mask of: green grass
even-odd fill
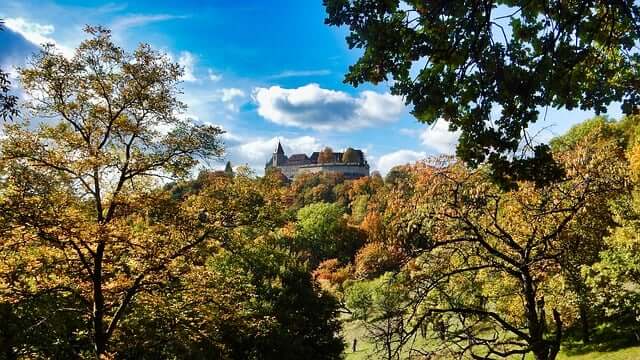
[[[563,352],[558,356],[558,360],[566,360],[564,359],[573,360],[633,360],[640,359],[640,346],[639,346],[615,350],[607,352],[599,352],[597,351],[574,355],[570,355],[564,352]]]
[[[579,343],[573,343],[567,342],[562,348],[557,360],[640,360],[640,346],[631,346],[627,345],[628,341],[619,338],[606,342],[602,342],[591,344],[586,346]],[[375,359],[373,354],[374,346],[367,341],[365,329],[357,322],[345,321],[343,324],[343,333],[347,347],[344,354],[346,360],[354,360]],[[352,346],[354,337],[357,338],[357,351],[352,353]],[[533,359],[533,356],[528,356],[526,360]],[[520,359],[520,357],[514,357],[514,359]]]

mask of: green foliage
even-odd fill
[[[224,171],[226,175],[233,176],[233,169],[230,161],[227,161]]]
[[[349,27],[348,47],[363,49],[361,56],[345,76],[345,82],[356,86],[366,82],[378,83],[392,79],[392,93],[404,96],[412,108],[412,113],[419,121],[432,124],[439,119],[449,121],[451,131],[461,130],[457,152],[458,156],[473,167],[489,161],[495,178],[504,185],[516,180],[537,180],[540,184],[558,178],[563,174],[551,160],[549,147],[531,145],[532,157],[510,158],[522,148],[528,126],[538,120],[540,109],[548,106],[569,108],[592,109],[599,113],[606,111],[606,106],[615,101],[623,102],[624,113],[631,114],[640,102],[640,97],[635,82],[640,55],[631,50],[640,38],[640,6],[632,1],[613,2],[607,1],[576,2],[568,3],[562,0],[544,1],[487,1],[480,3],[471,0],[441,1],[324,0],[328,25]],[[497,109],[500,114],[491,119]]]
[[[6,121],[18,114],[17,105],[17,96],[10,94],[11,84],[9,80],[9,74],[5,73],[1,68],[0,71],[0,118]],[[4,31],[3,22],[0,18],[0,31]]]
[[[348,147],[342,155],[342,157],[341,161],[344,163],[358,163],[360,162],[360,158],[353,148]]]
[[[587,276],[587,283],[598,296],[596,300],[604,309],[608,318],[616,319],[618,323],[624,326],[637,329],[640,322],[640,195],[636,189],[633,194],[617,201],[613,206],[613,212],[617,221],[620,225],[614,229],[611,235],[605,239],[607,247],[601,252],[599,261],[584,270]]]
[[[320,261],[331,258],[346,259],[348,260],[361,244],[361,234],[355,229],[349,227],[346,221],[344,209],[339,204],[333,203],[316,203],[307,206],[299,210],[297,214],[296,230],[296,247],[301,250],[308,252],[313,265],[317,265]]]
[[[352,221],[356,223],[361,223],[365,216],[367,212],[367,207],[369,199],[369,195],[359,195],[351,202],[351,209]]]
[[[121,358],[151,357],[166,358],[179,354],[179,358],[200,359],[294,359],[307,358],[316,360],[339,359],[343,349],[342,339],[338,335],[340,325],[337,318],[338,304],[332,296],[322,291],[312,279],[308,267],[291,254],[273,245],[277,241],[237,237],[230,246],[232,251],[223,250],[208,259],[204,268],[198,269],[181,284],[186,289],[163,299],[161,305],[141,311],[146,316],[135,320],[130,328],[131,332],[123,334]]]
[[[318,163],[329,163],[334,162],[334,153],[331,147],[325,147],[319,154],[318,159]]]
[[[356,319],[375,322],[390,316],[394,316],[398,311],[402,311],[402,307],[406,304],[407,299],[405,289],[402,284],[402,277],[392,273],[388,272],[373,280],[360,281],[354,282],[348,286],[345,292],[345,304],[352,313],[354,319]]]
[[[345,305],[351,312],[354,319],[367,321],[372,309],[374,301],[373,298],[373,294],[375,282],[369,281],[358,281],[351,284],[345,291]]]
[[[573,147],[588,136],[596,134],[603,138],[613,139],[616,141],[623,139],[623,134],[617,126],[617,122],[605,117],[594,117],[571,127],[566,133],[551,140],[550,145],[554,151],[565,151]]]
[[[342,174],[334,173],[328,173],[312,174],[309,173],[296,176],[290,188],[290,193],[293,198],[294,204],[294,208],[298,209],[310,204],[318,202],[333,202],[337,200],[337,192],[339,188],[337,185],[344,183],[344,178]]]
[[[410,182],[410,174],[406,170],[405,166],[395,166],[388,172],[383,182],[390,184],[395,185],[405,182]]]

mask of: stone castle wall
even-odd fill
[[[368,164],[348,163],[324,163],[322,164],[315,164],[296,166],[287,166],[279,167],[283,170],[284,175],[291,179],[297,174],[306,173],[333,172],[340,173],[348,179],[354,179],[362,177],[369,176],[369,168]]]

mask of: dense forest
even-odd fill
[[[631,114],[620,119],[594,117],[553,138],[537,161],[547,160],[554,165],[554,177],[509,176],[495,171],[500,159],[470,163],[468,158],[440,156],[393,168],[388,174],[347,180],[334,173],[303,174],[290,181],[275,168],[260,177],[245,165],[218,171],[209,166],[225,158],[222,128],[198,124],[182,116],[186,106],[179,101],[181,66],[144,43],[130,53],[115,44],[108,29],[87,26],[87,37],[69,59],[47,46],[19,71],[19,84],[27,95],[21,105],[10,95],[7,74],[0,76],[3,121],[0,140],[0,359],[339,359],[366,346],[367,357],[385,359],[480,359],[515,358],[556,359],[563,348],[605,343],[619,348],[640,344],[640,116]]]

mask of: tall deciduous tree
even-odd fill
[[[80,299],[73,308],[57,310],[79,312],[89,321],[95,355],[98,359],[109,353],[111,340],[120,327],[139,293],[156,291],[173,276],[178,276],[184,268],[178,265],[186,261],[213,237],[218,224],[208,221],[208,214],[186,204],[177,204],[168,194],[154,189],[157,178],[186,176],[199,158],[214,158],[223,154],[218,127],[194,125],[177,117],[185,106],[176,98],[182,69],[164,55],[143,44],[130,54],[112,42],[109,30],[98,27],[86,27],[89,38],[80,44],[72,58],[65,58],[48,45],[33,59],[31,66],[20,71],[22,85],[30,97],[29,108],[40,122],[36,127],[23,122],[6,125],[1,145],[2,186],[0,192],[0,215],[2,219],[2,252],[7,255],[0,282],[2,301],[14,302],[22,297],[50,293],[66,294]]]
[[[405,341],[409,341],[430,324],[434,330],[434,340],[441,339],[444,346],[434,351],[458,348],[465,355],[477,358],[507,357],[532,352],[537,360],[555,359],[559,349],[564,327],[573,322],[576,317],[566,298],[572,295],[563,284],[567,281],[562,275],[565,256],[582,256],[566,246],[566,236],[579,216],[592,204],[618,193],[625,183],[624,165],[615,143],[605,140],[586,139],[570,151],[556,155],[559,162],[566,168],[567,178],[540,189],[530,182],[520,182],[518,190],[505,192],[492,183],[483,169],[472,171],[458,163],[444,167],[427,165],[417,169],[415,192],[408,201],[404,196],[390,200],[387,210],[397,214],[401,220],[398,239],[416,239],[405,243],[417,256],[407,267],[410,277],[408,286],[412,291],[411,301],[404,308],[404,322],[412,327],[404,330]]]
[[[639,324],[640,320],[640,143],[636,143],[629,151],[629,176],[634,188],[631,192],[613,203],[612,212],[618,225],[605,240],[607,247],[600,254],[599,261],[584,271],[591,289],[598,295],[593,298],[598,303],[602,305],[608,317],[616,320],[615,327],[629,327],[636,341],[640,338]]]
[[[324,0],[327,12],[326,24],[349,27],[348,47],[364,49],[360,58],[349,70],[344,81],[356,86],[366,82],[378,83],[392,78],[392,92],[404,96],[413,107],[413,113],[419,121],[431,124],[442,118],[449,122],[451,131],[462,130],[456,154],[473,166],[490,161],[495,179],[508,183],[514,179],[534,179],[542,183],[559,177],[561,171],[553,162],[547,145],[533,144],[526,132],[528,126],[537,120],[544,107],[592,109],[603,113],[610,102],[621,101],[626,114],[633,112],[640,101],[637,83],[640,55],[632,49],[640,38],[640,6],[632,0],[616,1],[568,1],[462,0],[450,1],[428,0]],[[531,150],[532,156],[510,158],[523,148]]]

